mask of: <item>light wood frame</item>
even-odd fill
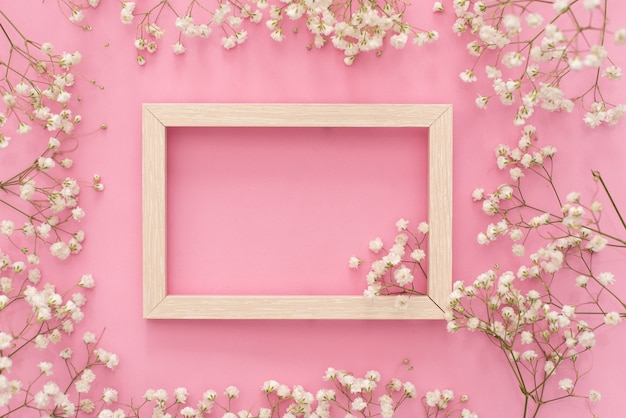
[[[452,106],[443,104],[207,104],[170,104],[143,104],[143,141],[143,318],[183,319],[442,319],[445,301],[451,290],[452,258]],[[166,200],[167,127],[369,127],[428,128],[428,203],[428,272],[427,295],[410,297],[408,310],[399,310],[394,305],[394,296],[383,296],[370,300],[363,296],[313,296],[167,295]]]

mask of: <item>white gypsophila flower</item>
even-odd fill
[[[459,325],[453,320],[449,321],[448,320],[446,327],[447,331],[451,333],[454,333],[460,329]]]
[[[280,384],[277,381],[273,380],[269,380],[264,382],[262,386],[262,390],[266,393],[272,393],[276,391]]]
[[[348,264],[350,268],[354,269],[358,268],[359,265],[362,264],[362,260],[354,256],[350,257]]]
[[[189,394],[187,389],[183,387],[179,387],[174,390],[175,403],[185,403]]]
[[[553,6],[554,10],[558,13],[563,13],[567,11],[569,7],[569,0],[555,0],[553,4]]]
[[[615,283],[615,279],[613,273],[609,272],[601,272],[603,273],[598,274],[597,278],[600,283],[604,286],[606,286],[611,285]]]
[[[589,393],[589,400],[594,403],[595,403],[599,402],[601,398],[601,393],[596,390],[591,389]]]
[[[40,263],[40,260],[38,255],[36,254],[28,254],[27,257],[27,262],[32,265],[36,265]]]
[[[10,220],[2,220],[0,223],[0,234],[10,237],[13,233],[15,229],[15,227],[14,223]]]
[[[50,246],[50,250],[51,254],[58,258],[62,260],[68,258],[71,253],[71,250],[69,246],[65,243],[61,241],[59,241],[54,243]]]
[[[580,71],[584,69],[584,65],[583,61],[580,57],[580,56],[577,55],[570,60],[569,59],[568,65],[571,70],[576,71]]]
[[[490,98],[487,96],[478,95],[478,96],[475,100],[475,102],[476,106],[480,109],[486,109],[487,107],[488,102]]]
[[[389,267],[395,266],[399,264],[402,260],[400,254],[399,254],[395,252],[390,252],[390,253],[384,256],[381,260]]]
[[[531,362],[537,359],[538,358],[538,354],[533,350],[526,350],[521,354],[521,358],[525,360],[526,361]]]
[[[157,389],[154,393],[154,399],[155,399],[159,402],[165,403],[168,399],[168,394],[166,390],[164,389]]]
[[[472,70],[468,69],[460,73],[459,76],[462,81],[466,83],[471,83],[477,81],[477,77],[476,76]]]
[[[544,365],[544,370],[547,375],[551,375],[554,371],[556,367],[554,363],[550,360],[547,360]]]
[[[404,393],[407,398],[414,398],[418,395],[417,394],[416,388],[414,384],[408,381],[404,382],[403,387]]]
[[[407,295],[397,295],[395,299],[394,304],[395,308],[401,311],[405,311],[408,309],[409,305],[409,296]]]
[[[580,193],[578,192],[571,192],[567,194],[566,199],[569,203],[579,203],[580,199]]]
[[[284,41],[285,36],[281,28],[277,28],[270,33],[270,37],[275,41],[278,42],[282,42],[283,39]]]
[[[444,11],[444,7],[440,1],[435,1],[432,8],[433,12],[442,12]]]
[[[592,10],[600,6],[601,0],[583,0],[583,5],[586,10]]]
[[[6,136],[2,133],[0,131],[0,149],[2,149],[8,147],[11,137]]]
[[[468,330],[473,332],[474,331],[479,328],[480,324],[480,320],[476,317],[472,317],[467,320],[466,326]]]
[[[371,271],[377,276],[375,277],[379,277],[386,273],[388,269],[388,267],[384,261],[382,260],[377,260],[372,263],[371,267]]]
[[[13,340],[12,336],[1,331],[0,332],[0,351],[8,349],[10,347]]]
[[[608,312],[604,317],[604,323],[608,325],[616,325],[621,322],[622,318],[618,312]]]
[[[96,337],[94,333],[90,332],[85,332],[83,335],[83,342],[87,344],[92,344],[96,342]]]
[[[9,301],[9,299],[7,295],[0,295],[0,310],[4,309],[8,303]]]
[[[426,404],[431,407],[434,407],[438,405],[441,399],[441,392],[438,390],[433,390],[435,391],[430,391],[426,393],[425,398]]]
[[[393,47],[397,49],[401,49],[404,48],[408,40],[408,35],[405,33],[398,33],[400,34],[395,34],[390,37],[390,43]]]
[[[406,251],[405,247],[409,237],[404,234],[401,234],[396,237],[394,245],[393,245],[389,251],[389,253],[397,254],[400,257],[404,256],[404,255]]]
[[[418,232],[424,235],[426,235],[429,231],[429,227],[428,223],[424,222],[421,222],[418,226]]]
[[[520,244],[514,244],[512,247],[512,253],[516,256],[521,257],[523,256],[525,252],[525,248],[524,245]]]
[[[395,224],[398,231],[399,232],[407,229],[408,227],[409,221],[404,219],[405,218],[401,218]]]
[[[396,237],[394,241],[395,242],[394,247],[398,247],[396,249],[397,252],[404,254],[405,250],[405,248],[404,248],[407,244],[409,239],[408,235],[404,234],[405,233],[401,233],[396,236]]]
[[[564,378],[559,381],[559,388],[565,391],[569,391],[572,389],[573,389],[574,384],[571,378]]]
[[[596,68],[599,68],[607,57],[609,52],[601,45],[595,45],[591,47],[591,48],[589,53],[584,57],[583,62],[585,66]]]
[[[419,263],[420,262],[425,258],[425,254],[424,250],[420,249],[416,249],[411,252],[410,257]]]
[[[620,80],[622,77],[622,70],[621,68],[614,65],[611,65],[603,70],[602,76],[605,77],[610,80]]]
[[[73,354],[73,350],[72,352],[71,348],[65,348],[60,352],[59,356],[63,359],[67,360],[71,358]]]
[[[528,331],[523,331],[521,334],[521,340],[522,344],[531,344],[534,340],[534,334]]]
[[[185,53],[186,49],[183,44],[179,41],[177,41],[172,47],[174,54],[179,55]]]
[[[369,248],[372,252],[377,253],[381,251],[383,247],[383,242],[381,238],[377,237],[369,243]]]
[[[78,221],[82,219],[85,215],[85,213],[83,209],[79,207],[75,207],[71,212],[71,215],[73,219]]]
[[[585,331],[580,334],[578,341],[584,348],[589,349],[594,347],[596,342],[595,338],[595,334],[591,331]]]
[[[24,271],[25,269],[25,263],[22,261],[17,261],[12,264],[12,270],[16,273],[20,273]]]
[[[189,406],[187,406],[180,410],[180,413],[183,418],[194,418],[198,416],[198,412],[193,408]]]
[[[372,300],[376,297],[380,295],[381,288],[380,284],[372,284],[371,286],[370,284],[366,290],[364,290],[363,294],[367,299]]]
[[[474,412],[473,412],[466,408],[463,408],[460,415],[460,418],[478,418],[478,414]]]
[[[472,193],[472,199],[475,201],[480,201],[484,199],[485,197],[485,193],[484,189],[480,188],[476,188]]]
[[[272,412],[272,410],[268,408],[260,408],[258,411],[258,418],[271,418]],[[318,416],[321,418],[325,418],[327,417],[318,413]],[[321,406],[318,406],[318,408],[321,408]]]
[[[498,203],[496,202],[494,198],[484,199],[482,206],[483,212],[487,214],[488,215],[494,215],[498,213],[499,209]]]
[[[84,380],[79,380],[75,382],[75,389],[77,393],[88,393],[91,387],[90,383]]]
[[[81,277],[81,278],[78,284],[80,286],[86,288],[93,288],[95,285],[95,281],[92,275],[90,274],[86,274]]]
[[[355,399],[354,399],[351,405],[352,409],[356,411],[360,411],[364,410],[367,406],[367,404],[365,400],[363,398],[359,397]]]
[[[626,43],[626,28],[620,28],[615,32],[614,37],[614,41],[617,45],[621,45],[625,43]]]
[[[233,386],[230,386],[225,389],[225,394],[229,399],[233,399],[238,397],[239,395],[239,391],[237,387]]]

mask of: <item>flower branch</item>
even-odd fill
[[[369,250],[375,254],[385,254],[380,258],[372,262],[370,269],[366,276],[367,288],[364,292],[365,296],[371,299],[381,295],[396,295],[396,307],[405,310],[408,306],[408,296],[413,295],[423,295],[420,285],[425,284],[427,279],[427,270],[425,266],[426,253],[424,248],[429,228],[427,222],[421,222],[418,226],[416,231],[411,231],[408,226],[410,222],[401,218],[396,224],[398,234],[395,238],[393,246],[389,250],[385,249],[382,239],[378,237],[369,243]],[[354,256],[349,259],[349,267],[356,269],[362,264],[363,260]],[[416,273],[420,279],[415,283]]]
[[[610,82],[621,79],[622,70],[613,63],[606,47],[609,0],[555,0],[550,8],[541,1],[512,1],[496,0],[488,1],[454,0],[453,5],[457,19],[452,30],[459,34],[467,33],[474,39],[467,44],[467,50],[475,59],[474,65],[460,74],[461,80],[472,83],[478,80],[478,63],[486,60],[485,72],[488,79],[492,80],[493,94],[479,95],[475,102],[479,108],[486,108],[492,98],[498,98],[501,103],[508,106],[519,105],[513,121],[517,125],[524,125],[537,109],[549,111],[572,111],[577,102],[586,112],[584,120],[589,127],[596,127],[603,123],[614,125],[625,115],[626,105],[618,103],[613,103],[605,97]],[[566,93],[572,86],[565,81],[571,79],[581,79],[586,89],[581,92]],[[621,46],[626,40],[626,29],[620,29],[614,33],[614,43]],[[592,81],[589,85],[583,73],[590,72]],[[600,24],[594,24],[594,18],[599,19]]]

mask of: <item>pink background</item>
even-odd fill
[[[168,276],[169,292],[185,294],[362,294],[364,280],[346,267],[346,254],[363,253],[376,230],[393,232],[395,221],[407,213],[415,214],[415,219],[427,220],[427,129],[253,129],[172,129],[168,134]]]
[[[308,36],[304,29],[279,44],[271,40],[265,25],[249,28],[249,41],[229,52],[220,47],[218,38],[188,41],[186,54],[176,58],[165,43],[144,68],[135,64],[134,29],[119,23],[119,2],[106,1],[88,18],[94,32],[86,33],[64,22],[53,0],[0,1],[0,7],[35,39],[52,42],[58,49],[83,52],[82,72],[106,88],[102,91],[82,85],[84,130],[106,122],[108,130],[84,137],[75,155],[74,177],[89,180],[94,173],[102,175],[106,193],[83,192],[82,205],[88,214],[83,223],[88,235],[82,255],[43,273],[63,284],[91,272],[98,284],[90,295],[82,330],[104,331],[102,346],[120,355],[121,363],[114,373],[99,371],[99,384],[118,388],[121,400],[141,398],[146,389],[185,386],[196,396],[211,387],[220,393],[228,385],[237,385],[243,394],[238,404],[242,409],[259,403],[261,383],[269,378],[315,390],[325,385],[321,378],[328,366],[360,374],[377,368],[386,380],[394,376],[414,382],[420,395],[429,390],[449,388],[470,395],[470,407],[482,417],[520,416],[523,401],[501,353],[485,339],[470,333],[448,334],[443,321],[191,321],[142,319],[141,224],[141,104],[146,102],[285,103],[450,103],[454,105],[454,279],[471,281],[496,263],[509,264],[508,249],[476,245],[476,236],[490,221],[469,196],[475,187],[493,188],[506,180],[495,165],[493,150],[498,143],[516,144],[520,130],[512,125],[513,109],[491,104],[488,113],[473,106],[480,85],[464,85],[457,76],[472,63],[464,48],[467,41],[451,33],[452,14],[431,14],[432,1],[418,2],[407,11],[408,20],[440,32],[439,42],[420,48],[410,45],[402,52],[386,47],[382,57],[363,55],[350,67],[343,65],[341,53],[331,48],[307,51]],[[172,175],[190,180],[170,188],[171,269],[185,278],[171,282],[172,292],[203,292],[224,285],[219,291],[283,293],[303,292],[360,293],[365,271],[356,274],[347,268],[347,259],[354,254],[365,255],[370,238],[393,236],[395,220],[404,216],[416,224],[424,217],[424,167],[401,168],[406,161],[422,164],[419,141],[407,141],[403,133],[388,140],[350,130],[337,146],[315,139],[316,132],[220,132],[210,146],[203,139],[208,132],[174,132],[180,143],[170,147]],[[537,113],[532,121],[538,128],[543,143],[557,146],[557,183],[589,195],[595,190],[589,170],[600,170],[624,208],[626,195],[623,191],[626,127],[587,129],[576,110],[573,115]],[[598,389],[604,397],[594,411],[605,417],[621,416],[626,365],[622,360],[626,338],[623,327],[599,333],[592,371],[580,386]],[[546,407],[541,416],[589,416],[585,401],[570,400]],[[623,261],[606,260],[616,274],[619,290],[626,294]],[[418,400],[401,407],[399,417],[422,416]],[[286,211],[269,229],[267,216],[275,216],[272,200],[280,200]],[[626,14],[626,5],[614,0],[610,14],[615,19]],[[623,82],[614,93],[614,101],[625,100]],[[261,170],[268,185],[249,181]],[[287,151],[303,159],[292,167]],[[624,49],[613,55],[626,67]],[[305,187],[306,193],[290,195],[294,188]],[[219,279],[218,283],[204,281],[208,276]],[[409,358],[413,371],[402,363]],[[272,174],[285,183],[270,181]]]

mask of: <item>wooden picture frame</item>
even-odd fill
[[[143,200],[143,318],[175,319],[442,319],[445,302],[451,290],[452,268],[452,106],[443,104],[173,104],[143,104],[142,150]],[[410,297],[408,309],[399,311],[394,305],[395,297],[383,296],[370,300],[363,296],[303,296],[185,295],[167,295],[166,195],[167,127],[373,127],[428,128],[428,221],[430,228],[428,236],[428,272],[427,295]]]

